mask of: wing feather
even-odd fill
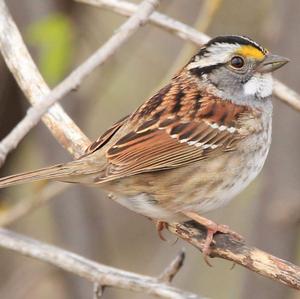
[[[105,150],[107,162],[106,169],[94,181],[100,183],[138,174],[181,167],[229,151],[235,150],[239,141],[247,136],[247,130],[241,127],[243,123],[239,118],[251,117],[253,111],[249,111],[248,107],[235,104],[229,101],[225,101],[208,93],[200,93],[198,85],[190,83],[188,87],[181,86],[178,82],[163,89],[139,108],[128,118],[118,123],[100,139],[96,145],[90,147],[90,152],[99,149],[110,140],[113,140]],[[119,130],[124,124],[125,127]]]
[[[226,151],[227,144],[232,143],[236,140],[241,139],[237,132],[233,133],[226,131],[221,131],[217,128],[213,128],[207,123],[203,121],[199,122],[183,123],[179,120],[172,122],[170,126],[162,128],[156,122],[156,128],[128,133],[107,151],[107,159],[109,163],[105,173],[96,178],[95,182],[101,182],[142,173],[170,169],[183,166],[200,160],[209,158],[212,154],[217,152]]]

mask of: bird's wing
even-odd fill
[[[108,143],[111,139],[124,124],[127,120],[128,120],[129,116],[126,116],[114,124],[97,139],[90,144],[85,151],[84,155],[80,158],[82,158],[85,156],[89,155],[103,147],[104,145]]]
[[[240,124],[242,118],[251,118],[251,114],[245,106],[238,106],[228,101],[224,101],[203,96],[198,98],[198,102],[193,104],[198,106],[193,109],[190,114],[185,111],[185,115],[190,115],[187,117],[181,117],[180,108],[173,106],[173,112],[162,110],[155,113],[151,113],[149,118],[141,117],[142,120],[125,135],[121,136],[116,142],[109,147],[106,153],[107,163],[106,170],[94,180],[100,183],[138,174],[181,167],[194,162],[229,151],[234,151],[239,141],[248,135],[248,131],[243,129]],[[143,113],[143,106],[136,113],[137,116]]]

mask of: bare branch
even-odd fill
[[[199,298],[197,297],[182,297],[181,293],[170,293],[175,289],[157,282],[159,280],[149,277],[143,276],[141,277],[146,278],[147,286],[140,280],[141,276],[123,271],[117,269],[117,283],[111,271],[100,272],[97,264],[78,256],[41,243],[26,239],[5,230],[0,230],[0,246],[2,246],[45,261],[77,274],[103,286],[116,286],[157,295],[166,298]],[[212,256],[219,257],[230,260],[264,276],[271,278],[277,281],[294,288],[300,289],[300,270],[297,266],[252,247],[248,247],[242,243],[225,234],[220,234],[215,237],[216,243],[212,251]],[[209,38],[205,35],[200,33],[188,26],[158,13],[153,13],[150,18],[153,22],[184,39],[189,40],[199,45],[205,43]],[[206,234],[205,229],[193,222],[189,222],[184,224],[169,224],[168,228],[173,233],[201,250]],[[281,83],[277,81],[275,85],[274,93],[284,101],[294,108],[300,111],[299,99],[299,95]],[[82,2],[106,3],[107,7],[109,3],[115,3],[116,7],[120,8],[122,4],[130,5],[135,10],[121,14],[130,15],[136,11],[136,6],[123,1],[109,0],[79,0]],[[61,84],[49,94],[45,98],[55,101],[55,97],[58,98],[71,90],[61,88]],[[69,88],[79,83],[89,72],[85,67],[80,80],[75,75],[74,83],[72,77],[73,73],[64,81]],[[7,17],[3,17],[4,2],[0,0],[0,47],[3,33],[1,22],[5,21]],[[74,147],[73,152],[79,154],[82,150]],[[92,62],[87,67],[91,71],[95,66]],[[168,288],[162,290],[157,288],[162,285]],[[115,269],[104,266],[106,270]],[[51,129],[51,122],[47,124]],[[62,144],[62,140],[55,136]],[[44,98],[43,95],[36,98]],[[72,141],[76,144],[76,138]],[[129,277],[125,276],[130,273]],[[123,6],[121,10],[125,10]]]
[[[14,76],[21,89],[32,104],[36,104],[44,97],[50,93],[49,88],[40,74],[25,45],[19,31],[14,22],[3,0],[0,0],[0,50],[8,67]],[[86,147],[89,142],[88,138],[85,136],[72,120],[64,111],[60,105],[56,103],[43,118],[44,122],[61,145],[66,149],[74,156],[78,156]],[[4,161],[5,157],[9,151],[17,146],[21,136],[17,138],[11,138],[0,145],[0,165]]]
[[[141,292],[156,296],[160,298],[185,299],[199,299],[204,298],[191,293],[185,292],[160,282],[155,278],[121,270],[94,262],[77,255],[47,244],[34,240],[13,232],[4,229],[0,229],[0,246],[51,264],[69,272],[76,274],[81,277],[83,277],[92,282],[97,283],[103,286],[120,288],[130,290],[136,292]]]
[[[202,33],[187,25],[158,12],[154,12],[149,18],[149,22],[154,24],[159,27],[172,33],[185,40],[193,42],[197,45],[201,45],[207,42],[210,38],[206,34]],[[119,14],[126,16],[130,16],[137,11],[137,5],[127,1],[119,0],[75,0],[73,1],[89,4],[97,7],[106,8],[111,10]]]
[[[274,89],[273,91],[276,96],[287,104],[293,108],[298,111],[300,111],[300,95],[295,91],[284,84],[277,80],[274,80]]]
[[[171,283],[176,274],[177,274],[182,267],[185,259],[185,250],[184,247],[170,264],[162,273],[158,278],[160,282]]]
[[[253,247],[246,246],[242,241],[234,239],[230,234],[217,234],[214,238],[215,243],[212,249],[211,257],[217,257],[229,260],[263,276],[269,278],[293,288],[300,290],[300,267]],[[203,247],[206,237],[206,229],[200,225],[193,221],[190,221],[182,224],[174,223],[168,224],[168,230],[179,237],[191,244],[201,251]]]
[[[134,15],[120,27],[118,31],[100,48],[49,93],[40,94],[39,99],[34,106],[28,109],[27,114],[5,139],[0,143],[0,164],[3,163],[8,153],[17,146],[22,139],[38,122],[42,116],[55,102],[59,100],[68,93],[78,87],[82,80],[88,76],[96,67],[102,64],[115,53],[115,51],[137,31],[139,27],[143,25],[154,10],[157,5],[159,0],[146,0],[142,2]],[[18,44],[14,44],[15,40],[8,37],[18,33],[17,29],[13,21],[5,4],[4,0],[0,0],[0,47],[3,55],[9,66],[14,65],[13,61],[17,59],[21,59],[22,63],[26,65],[27,60],[23,60],[22,52],[12,50],[18,48]],[[26,80],[26,84],[19,85],[25,90],[32,82]],[[83,154],[83,147],[77,149],[76,154]],[[36,68],[32,69],[32,64],[31,67],[24,70],[31,72],[32,71],[37,72]],[[87,137],[82,137],[81,142],[88,143]],[[19,35],[16,41],[24,45]],[[71,152],[76,155],[72,148]],[[11,72],[15,69],[11,67]]]
[[[190,41],[199,46],[203,45],[205,43],[211,38],[203,33],[202,33],[187,25],[158,12],[154,12],[150,17],[149,21],[154,24],[172,33],[185,40]],[[107,8],[117,13],[122,15],[129,16],[135,12],[137,8],[136,5],[126,1],[120,0],[76,0],[74,1],[85,3],[96,6],[101,7]],[[274,82],[274,88],[273,92],[276,97],[294,109],[300,112],[300,96],[298,93],[276,79]]]

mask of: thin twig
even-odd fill
[[[0,165],[4,162],[7,155],[11,150],[15,148],[25,135],[38,123],[40,119],[55,102],[59,100],[68,93],[78,87],[82,80],[88,76],[96,67],[102,64],[115,53],[117,49],[145,23],[158,4],[158,0],[144,0],[139,6],[135,14],[121,26],[115,34],[100,48],[49,93],[39,99],[35,105],[29,108],[26,115],[12,131],[8,136],[4,138],[0,144]],[[18,59],[17,53],[13,52],[13,55],[8,55],[12,48],[18,46],[15,44],[11,44],[9,37],[17,31],[16,26],[13,32],[11,32],[14,23],[5,4],[4,0],[0,0],[0,47],[3,55],[8,64],[12,64],[11,60]],[[26,84],[32,84],[30,81]],[[23,40],[18,41],[22,43]],[[83,153],[81,148],[81,153]]]
[[[102,297],[104,291],[104,287],[100,284],[98,283],[94,283],[93,288],[93,299],[98,299]]]
[[[185,259],[185,249],[183,248],[178,254],[172,262],[165,269],[158,278],[159,281],[167,283],[171,283],[176,274],[177,274],[182,267]]]
[[[217,257],[229,260],[263,276],[274,280],[295,289],[300,290],[300,267],[272,255],[254,247],[247,246],[241,241],[234,238],[228,234],[217,234],[214,238],[215,243],[212,248],[211,257]],[[174,223],[169,223],[167,227],[169,231],[196,247],[198,249],[202,251],[206,237],[206,229],[193,221],[190,221],[182,224]]]
[[[215,237],[216,243],[212,251],[212,255],[233,261],[257,273],[298,289],[300,288],[300,271],[299,267],[257,249],[249,247],[238,241],[233,239],[228,235],[220,234]],[[53,263],[59,267],[63,266],[59,263],[63,263],[65,269],[77,273],[78,270],[84,278],[86,274],[93,282],[98,282],[102,285],[112,285],[110,281],[99,281],[99,277],[93,276],[95,263],[90,262],[92,267],[83,267],[76,264],[76,269],[73,271],[74,261],[87,261],[82,258],[72,254],[68,253],[66,258],[55,251],[56,254],[43,256],[49,251],[47,245],[30,241],[28,245],[28,239],[21,238],[17,235],[14,239],[15,235],[5,230],[0,230],[0,246],[1,246]],[[173,233],[201,250],[206,234],[205,229],[193,222],[189,222],[184,224],[169,224],[168,228]],[[171,31],[182,37],[193,41],[199,45],[206,41],[202,41],[195,42],[196,39],[200,40],[204,36],[187,26],[162,15],[155,13],[152,18],[159,16],[159,21],[162,27],[174,26]],[[124,281],[125,278],[122,276],[122,283],[120,287],[128,288],[128,280]],[[296,103],[298,102],[298,95],[292,94]],[[166,297],[170,293],[164,294],[166,299],[172,297]],[[145,290],[139,285],[134,288],[139,288]],[[287,92],[289,98],[291,99],[291,95]],[[291,105],[295,106],[294,100]],[[37,246],[30,247],[29,244]],[[183,298],[178,296],[173,298]],[[116,1],[120,3],[125,1]],[[13,58],[18,60],[18,57]],[[121,271],[122,275],[125,272]]]
[[[84,278],[94,283],[98,283],[103,286],[114,287],[130,290],[136,292],[141,292],[156,296],[160,298],[185,299],[199,299],[204,298],[194,294],[182,291],[167,284],[160,282],[155,278],[147,276],[141,275],[107,266],[91,261],[73,253],[61,249],[29,238],[5,229],[0,229],[0,246],[20,253],[48,263]]]
[[[183,23],[178,21],[158,12],[154,12],[150,17],[150,22],[172,33],[185,40],[192,42],[197,45],[200,46],[207,42],[210,38],[209,36],[203,33],[198,31],[191,27]],[[75,0],[76,2],[80,2],[89,4],[94,6],[107,8],[117,13],[122,15],[129,16],[135,12],[138,7],[134,4],[126,1],[120,0]],[[274,84],[274,88],[273,92],[276,97],[294,109],[300,112],[300,95],[295,91],[279,81],[275,79]]]
[[[210,40],[209,36],[194,29],[194,28],[187,25],[181,22],[171,18],[161,13],[155,12],[149,17],[149,22],[170,32],[185,40],[193,42],[197,45],[201,45]],[[73,0],[76,2],[86,3],[87,4],[102,8],[106,8],[124,16],[129,16],[136,12],[137,8],[137,5],[127,1],[121,0]]]

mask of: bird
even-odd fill
[[[88,147],[83,155],[76,160],[24,173],[9,176],[0,179],[0,188],[40,180],[52,180],[75,183],[98,187],[111,194],[115,201],[135,212],[155,220],[159,234],[167,222],[193,220],[204,226],[208,231],[202,251],[205,257],[209,256],[214,235],[218,232],[235,234],[226,225],[218,224],[202,215],[212,210],[222,207],[248,186],[260,172],[268,155],[271,142],[272,120],[272,90],[273,86],[272,73],[287,63],[289,59],[271,53],[249,37],[236,35],[226,35],[213,38],[200,48],[194,56],[172,78],[167,84],[130,114],[118,121]]]

